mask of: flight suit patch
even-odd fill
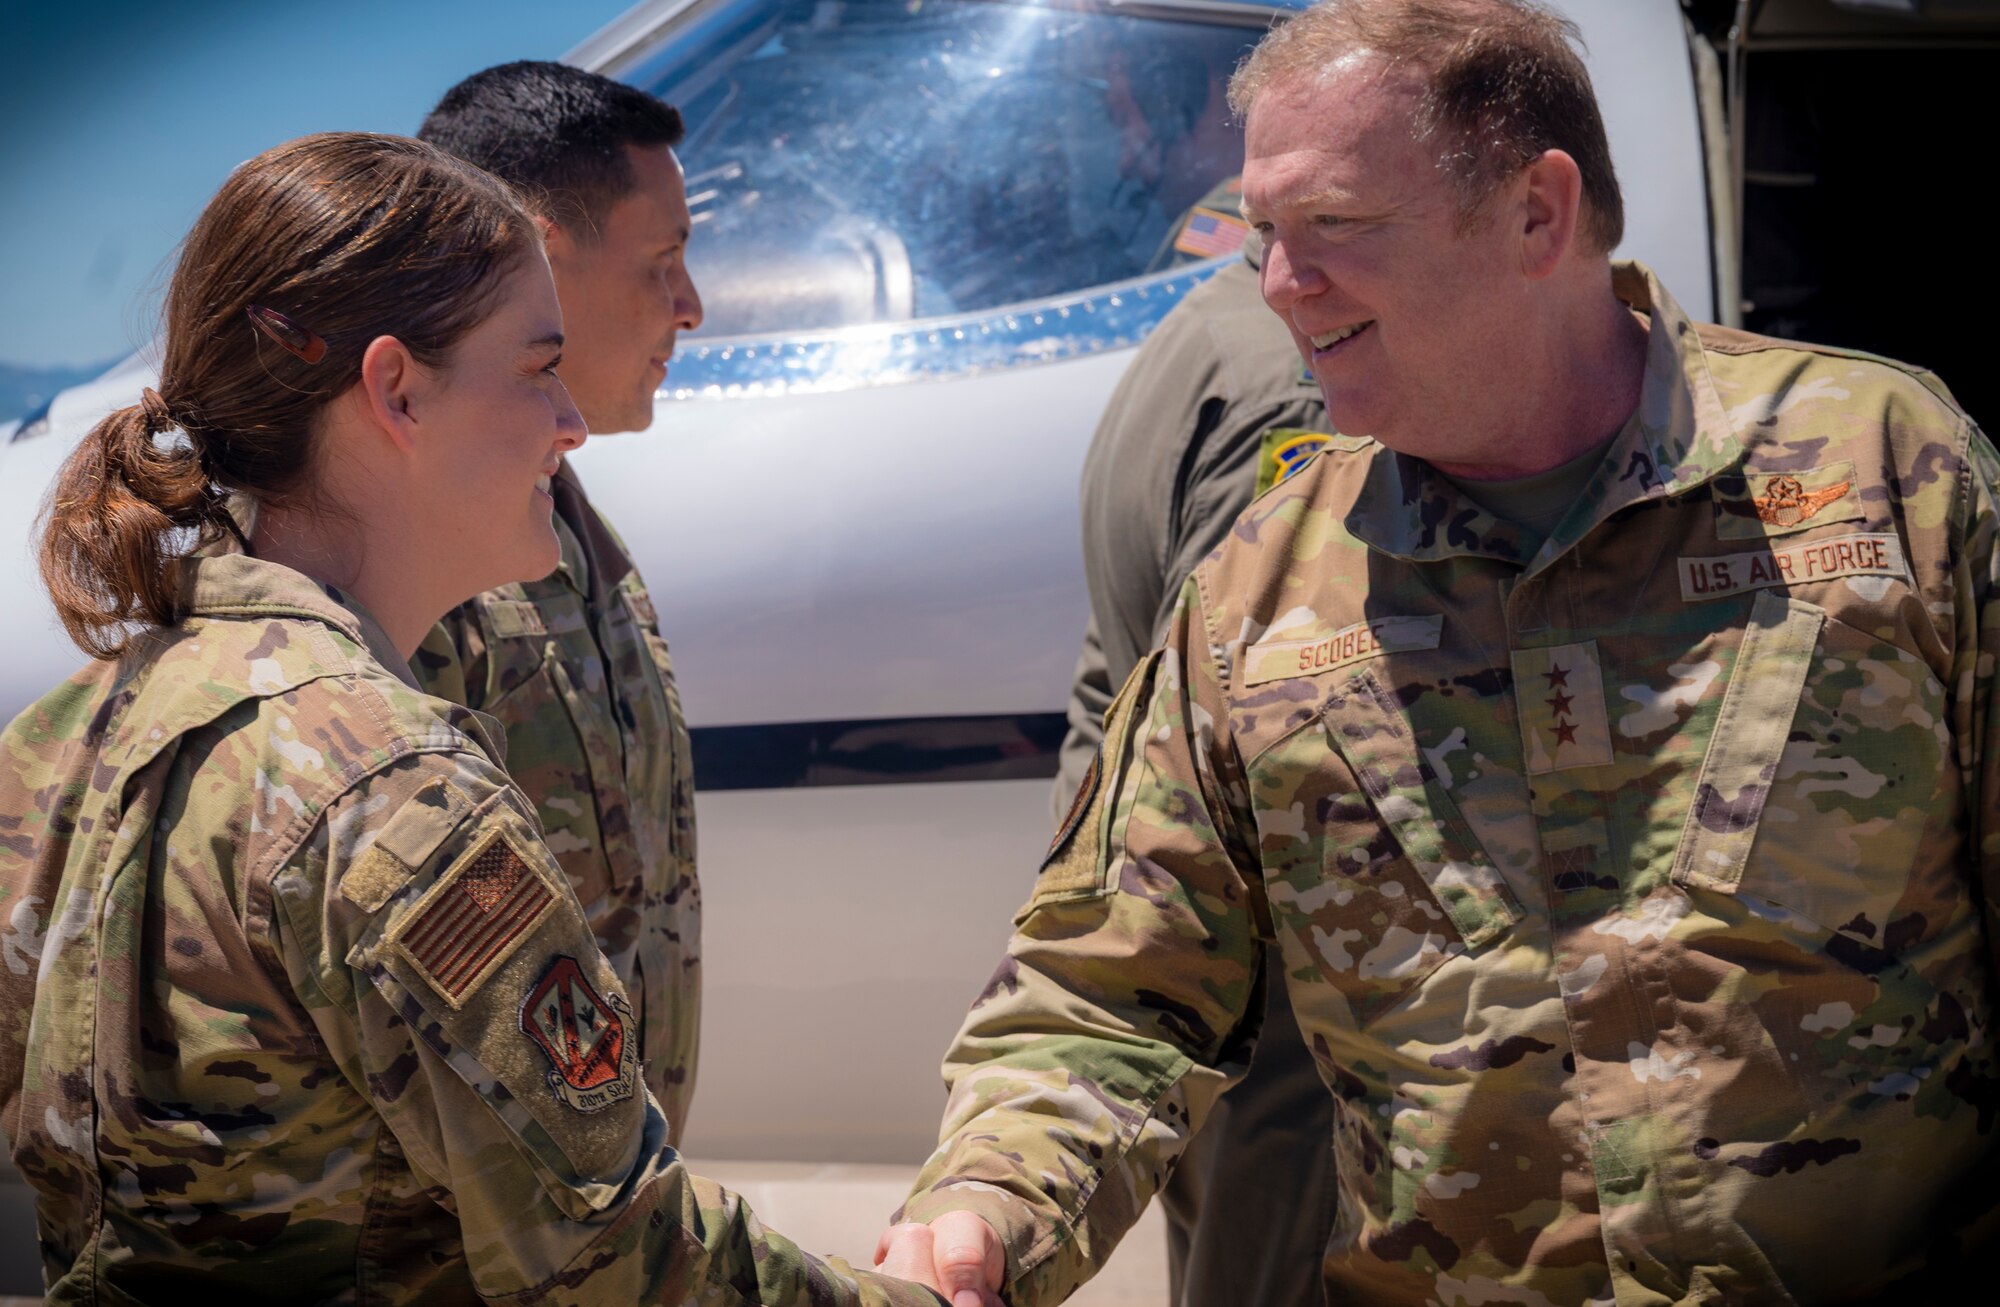
[[[1810,470],[1767,473],[1745,472],[1738,487],[1732,478],[1718,478],[1715,494],[1716,530],[1717,539],[1758,539],[1846,521],[1865,520],[1858,492],[1853,462],[1845,460]]]
[[[1610,763],[1613,757],[1602,686],[1601,666],[1594,640],[1586,642],[1513,652],[1512,665],[1527,769],[1531,775]]]
[[[1255,488],[1255,494],[1260,495],[1275,485],[1289,479],[1303,469],[1312,457],[1333,439],[1332,433],[1313,431],[1297,428],[1278,427],[1265,431],[1261,437]]]
[[[1248,225],[1241,218],[1209,208],[1198,206],[1191,210],[1176,235],[1173,249],[1203,259],[1213,258],[1235,253],[1241,249],[1249,233]]]
[[[557,888],[551,885],[535,859],[526,857],[515,847],[510,831],[498,827],[481,838],[449,868],[392,931],[387,941],[454,1010],[462,1007],[560,902]]]
[[[519,1028],[539,1047],[552,1066],[545,1077],[557,1100],[580,1112],[596,1112],[633,1097],[638,1087],[636,1042],[628,1032],[631,1010],[625,998],[614,993],[608,1003],[591,986],[574,956],[559,956],[553,959],[522,1003]]]

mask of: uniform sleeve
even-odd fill
[[[1015,1303],[1059,1302],[1099,1268],[1154,1194],[1219,1094],[1243,1073],[1262,1006],[1259,938],[1268,919],[1248,830],[1247,795],[1225,736],[1221,687],[1199,614],[1198,588],[1190,581],[1165,648],[1140,662],[1112,707],[1101,754],[1047,858],[997,972],[974,1004],[946,1059],[949,1100],[940,1140],[904,1208],[905,1219],[928,1221],[951,1209],[973,1210],[998,1229],[1009,1252],[1007,1297]]]
[[[279,949],[290,977],[344,1078],[372,1101],[420,1181],[459,1218],[470,1275],[483,1298],[598,1303],[936,1304],[931,1292],[810,1256],[762,1226],[737,1197],[686,1172],[640,1075],[630,1003],[594,942],[559,867],[543,846],[525,800],[483,759],[459,754],[421,754],[393,765],[350,792],[328,813],[316,857],[301,858],[273,879]]]
[[[1068,728],[1059,753],[1059,770],[1052,796],[1052,815],[1059,821],[1072,805],[1103,742],[1103,717],[1111,702],[1113,693],[1094,617],[1087,629],[1073,679],[1072,693],[1066,712]]]
[[[1952,723],[1960,743],[1960,762],[1972,826],[1970,845],[1974,849],[1989,956],[1996,975],[2000,975],[2000,697],[1994,694],[1995,673],[2000,669],[2000,458],[1987,438],[1974,427],[1968,443],[1965,526],[1953,581],[1962,604],[1953,667],[1957,720]]]
[[[1295,385],[1283,399],[1266,394],[1231,403],[1220,414],[1213,429],[1201,442],[1178,500],[1168,551],[1166,601],[1156,615],[1155,640],[1164,636],[1181,581],[1225,541],[1236,520],[1255,498],[1260,453],[1264,434],[1274,428],[1326,429],[1326,411],[1316,391],[1302,391]]]

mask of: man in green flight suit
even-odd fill
[[[1014,1305],[1058,1302],[1103,1264],[1242,1064],[1266,984],[1283,984],[1334,1102],[1339,1216],[1321,1266],[1330,1302],[1418,1304],[1907,1301],[1941,1294],[2000,1244],[2000,1060],[1993,1045],[1995,901],[2000,901],[2000,456],[1930,375],[1882,359],[1694,324],[1643,265],[1612,262],[1624,215],[1600,115],[1569,24],[1528,0],[1329,0],[1268,35],[1232,81],[1231,104],[1246,116],[1245,214],[1266,240],[1261,289],[1313,367],[1339,432],[1310,466],[1257,501],[1186,584],[1163,648],[1141,662],[1110,709],[1100,758],[951,1053],[943,1136],[884,1246],[892,1260],[923,1251],[959,1307],[997,1289]]]
[[[1261,245],[1253,235],[1238,260],[1189,293],[1147,339],[1107,405],[1085,460],[1082,482],[1082,536],[1092,616],[1076,671],[1054,800],[1058,820],[1075,802],[1103,742],[1103,715],[1116,689],[1166,634],[1182,584],[1256,494],[1299,470],[1328,437],[1323,399],[1284,327],[1264,304],[1257,286]],[[1271,985],[1253,1061],[1180,1160],[1161,1198],[1168,1220],[1170,1307],[1227,1307],[1250,1301],[1269,1307],[1320,1307],[1318,1252],[1329,1236],[1333,1214],[1332,1107],[1300,1037],[1283,986]],[[1189,214],[1233,223],[1241,181],[1232,177]]]
[[[449,614],[412,661],[425,689],[495,716],[505,726],[507,772],[533,802],[547,841],[574,889],[597,941],[633,1000],[646,1081],[666,1115],[673,1143],[682,1141],[694,1085],[700,1016],[699,909],[690,749],[668,652],[644,583],[611,525],[594,509],[567,462],[550,484],[562,563],[544,580],[489,590]],[[644,92],[565,64],[523,61],[486,69],[450,89],[424,123],[419,136],[499,176],[521,192],[541,220],[567,333],[559,373],[591,432],[641,431],[652,424],[653,400],[679,332],[699,327],[703,309],[683,259],[691,227],[682,171],[673,149],[683,133],[679,112]]]

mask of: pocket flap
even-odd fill
[[[1370,670],[1351,677],[1345,688],[1330,695],[1321,715],[1332,747],[1345,759],[1381,821],[1451,919],[1467,949],[1478,949],[1505,934],[1525,913],[1422,752],[1410,724],[1392,696]]]
[[[1689,809],[1671,878],[1676,883],[1731,895],[1737,891],[1804,689],[1826,616],[1822,609],[1766,589],[1754,600]]]

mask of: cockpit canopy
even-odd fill
[[[681,107],[691,130],[681,149],[697,231],[688,260],[705,299],[709,338],[796,333],[958,315],[1087,291],[1218,252],[1180,235],[1184,217],[1241,169],[1242,136],[1223,99],[1228,74],[1269,22],[1267,12],[1233,5],[1153,7],[1001,0],[718,0],[682,13],[661,42],[614,71]]]

